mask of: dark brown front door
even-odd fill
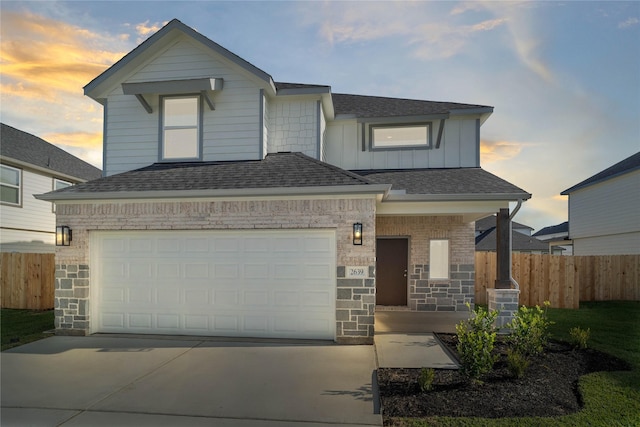
[[[408,251],[408,239],[404,238],[394,238],[386,239],[382,238],[377,240],[376,251],[377,262],[376,263],[376,304],[380,305],[399,306],[403,306],[407,305],[407,273]]]

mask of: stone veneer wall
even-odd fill
[[[90,231],[121,230],[160,230],[291,229],[336,229],[337,260],[336,341],[340,343],[371,343],[373,339],[373,319],[375,307],[375,198],[339,199],[235,201],[133,202],[57,204],[57,224],[70,226],[74,234],[70,247],[56,247],[56,287],[55,300],[57,333],[67,335],[85,335],[91,332],[90,306],[91,302],[90,251]],[[345,279],[346,266],[366,266],[369,277],[360,279]],[[363,246],[352,245],[352,227],[354,222],[361,222],[364,229]]]
[[[376,237],[409,237],[408,305],[411,310],[420,311],[467,311],[466,302],[473,306],[475,290],[475,223],[464,223],[461,216],[379,216],[376,220]],[[446,280],[429,280],[429,243],[430,239],[448,239],[450,243],[450,278]]]

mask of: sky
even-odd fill
[[[0,121],[40,137],[101,168],[102,158],[102,106],[82,94],[84,86],[174,17],[273,76],[274,81],[331,85],[332,92],[490,105],[495,111],[481,128],[481,167],[533,194],[514,219],[538,230],[567,220],[567,198],[559,193],[640,150],[640,1],[537,1],[533,2],[441,1],[376,2],[312,1],[282,2],[152,1],[0,1]]]

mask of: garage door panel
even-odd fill
[[[97,249],[92,265],[98,275],[91,283],[99,304],[92,305],[94,318],[98,318],[96,329],[103,332],[113,332],[268,337],[334,339],[335,333],[335,237],[332,231],[254,230],[250,232],[236,231],[155,231],[97,232],[91,239]]]

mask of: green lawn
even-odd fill
[[[54,328],[54,310],[40,311],[31,310],[1,309],[0,325],[1,347],[1,351],[44,338],[52,335],[42,333]]]
[[[590,347],[609,353],[630,362],[634,369],[630,372],[600,372],[587,375],[581,378],[579,385],[585,404],[583,411],[570,415],[554,418],[520,418],[498,419],[434,417],[427,419],[418,419],[406,420],[407,426],[573,426],[630,426],[640,426],[640,302],[582,302],[579,310],[559,309],[548,309],[549,318],[556,323],[551,327],[552,337],[569,341],[569,329],[577,326],[591,329]]]

